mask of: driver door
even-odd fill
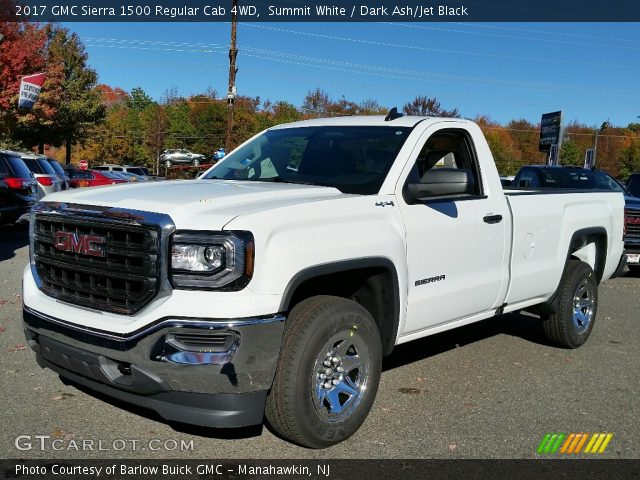
[[[509,222],[506,201],[497,194],[486,196],[472,138],[467,130],[462,128],[447,128],[435,131],[428,129],[420,139],[399,185],[399,203],[406,227],[407,254],[409,282],[408,287],[407,314],[403,334],[410,334],[493,309],[503,296],[508,269],[506,258]],[[409,183],[418,182],[426,170],[435,168],[464,169],[471,171],[475,185],[471,192],[464,195],[444,196],[415,200],[407,192]],[[446,123],[453,126],[456,122]]]

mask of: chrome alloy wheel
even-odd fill
[[[340,332],[327,341],[320,351],[315,363],[312,375],[312,394],[315,408],[320,416],[329,421],[335,422],[343,420],[357,407],[365,393],[369,377],[369,351],[355,329]]]
[[[584,278],[579,284],[574,295],[573,302],[573,312],[572,319],[576,328],[576,333],[580,334],[587,330],[593,317],[594,307],[594,295],[593,286]]]

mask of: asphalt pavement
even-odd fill
[[[377,399],[369,416],[359,431],[344,443],[325,450],[310,450],[285,442],[266,427],[231,430],[217,430],[165,423],[157,415],[63,383],[53,371],[40,369],[23,336],[21,314],[21,276],[28,259],[28,233],[26,227],[0,226],[0,431],[0,458],[222,458],[265,459],[408,458],[537,458],[536,449],[546,433],[597,432],[613,433],[613,438],[601,458],[640,458],[640,277],[629,275],[601,284],[599,311],[594,330],[587,344],[575,351],[550,347],[541,334],[537,317],[526,313],[510,314],[400,346],[386,360]]]

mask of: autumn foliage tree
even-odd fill
[[[20,83],[23,76],[41,72],[44,68],[46,61],[43,51],[46,41],[46,32],[37,25],[28,23],[8,22],[0,22],[0,31],[4,36],[4,40],[0,47],[0,141],[7,145],[12,145],[19,141],[13,137],[13,133],[21,119],[21,114],[18,110],[18,102]],[[46,110],[42,114],[49,115],[53,112]]]

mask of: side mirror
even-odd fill
[[[473,194],[475,190],[475,183],[473,175],[471,171],[463,169],[447,168],[434,168],[425,172],[420,183],[408,184],[408,192],[413,199],[423,201],[435,197]]]

